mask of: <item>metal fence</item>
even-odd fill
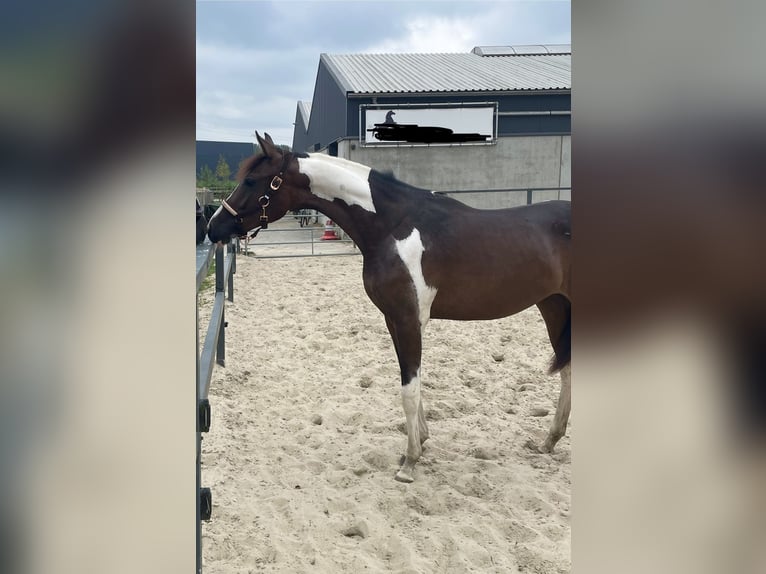
[[[323,225],[299,227],[298,221],[301,216],[297,214],[288,214],[282,220],[270,224],[268,229],[260,231],[255,239],[244,243],[243,253],[260,259],[349,255],[359,255],[359,251],[338,226],[332,226],[333,232],[339,236],[341,240],[327,241],[322,239],[327,230]],[[571,187],[524,187],[507,189],[439,191],[435,193],[452,197],[470,206],[485,209],[497,209],[527,205],[553,199],[571,200]],[[196,190],[201,202],[213,201],[216,208],[220,198],[228,196],[229,190]]]
[[[484,208],[499,208],[536,203],[542,201],[555,199],[571,200],[571,187],[519,187],[521,188],[461,190],[441,190],[436,193],[453,197],[472,206]],[[228,189],[208,188],[197,188],[196,193],[201,205],[220,205],[221,199],[225,199],[232,191]]]
[[[226,248],[205,243],[196,247],[196,287],[197,293],[196,322],[197,326],[196,345],[196,569],[199,574],[202,570],[201,522],[210,519],[212,511],[212,497],[210,489],[201,486],[201,451],[202,433],[210,430],[211,414],[208,393],[215,359],[220,366],[225,366],[225,297],[233,302],[234,283],[233,278],[236,268],[237,242]],[[215,298],[203,345],[200,350],[199,291],[207,275],[214,257],[215,259]]]
[[[353,241],[346,236],[342,229],[335,225],[319,224],[312,226],[299,227],[298,223],[291,217],[286,217],[279,221],[269,225],[268,229],[259,231],[255,239],[240,244],[243,253],[259,259],[301,257],[313,257],[355,255],[360,254]],[[322,239],[329,235],[339,238],[330,240]]]
[[[549,200],[571,200],[571,187],[524,187],[520,188],[497,189],[438,191],[436,193],[454,198],[473,207],[485,209],[498,209],[531,204]]]
[[[322,226],[298,228],[297,224],[288,216],[277,222],[269,225],[269,229],[260,231],[255,240],[246,247],[248,254],[258,258],[310,257],[332,255],[350,255],[359,254],[352,241],[346,239],[342,231],[336,227],[331,228],[343,239],[339,241],[325,241],[321,238],[327,230]],[[512,207],[556,199],[571,200],[571,187],[526,187],[492,190],[474,190],[440,191],[435,193],[452,197],[473,207],[487,209]]]

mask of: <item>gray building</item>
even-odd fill
[[[381,54],[321,55],[312,102],[298,102],[293,140],[293,150],[328,153],[393,173],[397,178],[422,188],[446,192],[476,207],[499,207],[555,198],[570,199],[571,145],[571,49],[569,45],[524,46],[476,47],[469,53],[431,54]]]

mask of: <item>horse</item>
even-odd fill
[[[357,245],[363,257],[363,284],[368,297],[383,314],[397,355],[401,377],[401,397],[406,421],[407,443],[405,458],[394,478],[410,484],[429,433],[421,397],[421,360],[423,331],[430,319],[487,320],[505,317],[536,305],[541,312],[554,353],[549,372],[560,372],[561,384],[556,413],[545,442],[534,449],[549,454],[566,430],[571,405],[571,202],[551,201],[507,209],[486,210],[473,208],[449,197],[408,185],[390,175],[342,158],[285,151],[276,146],[269,135],[255,133],[262,152],[243,162],[238,175],[239,184],[209,221],[208,236],[212,243],[223,243],[248,231],[256,233],[294,209],[316,209],[338,224]]]
[[[203,209],[198,199],[196,199],[196,245],[199,245],[203,242],[207,232],[207,225],[208,223],[203,211]]]

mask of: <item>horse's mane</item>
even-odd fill
[[[236,179],[240,182],[244,181],[248,174],[252,172],[261,161],[263,159],[266,157],[263,153],[259,153],[243,160],[240,163]]]
[[[237,181],[242,182],[258,165],[262,160],[266,159],[266,155],[259,151],[259,153],[243,160],[239,165],[238,172],[236,177]],[[309,156],[307,154],[298,152],[282,152],[285,153],[289,153],[292,158],[304,158]]]

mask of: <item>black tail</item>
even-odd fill
[[[549,373],[553,374],[561,370],[571,362],[571,308],[568,304],[566,323],[554,347],[554,351],[555,355],[550,366]]]

